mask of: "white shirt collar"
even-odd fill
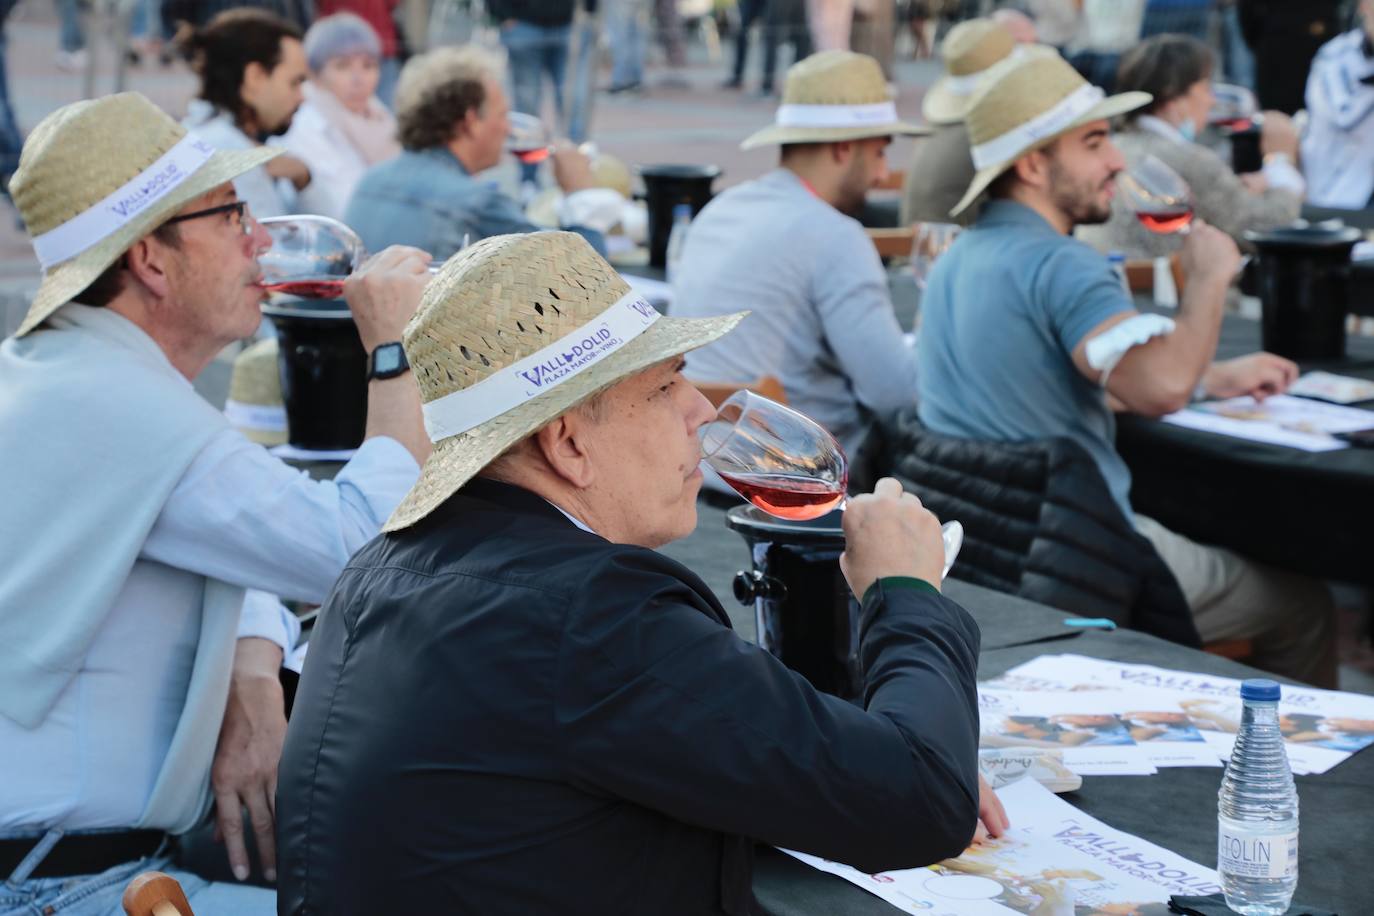
[[[122,346],[136,353],[142,358],[165,369],[188,387],[192,384],[170,361],[160,346],[141,327],[122,315],[108,308],[88,306],[77,302],[67,302],[45,320],[45,324],[57,330],[67,327],[77,327]]]
[[[1188,142],[1176,126],[1156,116],[1145,114],[1137,117],[1136,121],[1140,128],[1149,132],[1178,143],[1184,143]]]
[[[546,502],[561,513],[578,528],[586,532],[596,535],[595,531],[579,519],[556,504],[546,499]]]

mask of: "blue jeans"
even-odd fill
[[[573,62],[568,90],[567,124],[566,129],[568,138],[577,144],[586,140],[589,132],[589,118],[592,84],[598,37],[595,20],[585,19],[578,26],[576,55]]]
[[[17,170],[23,139],[17,126],[8,86],[6,45],[8,40],[3,32],[4,17],[0,15],[0,180],[7,182],[10,175]],[[0,4],[6,15],[13,3]]]
[[[1254,57],[1241,32],[1238,12],[1235,5],[1223,8],[1221,23],[1222,27],[1223,73],[1226,80],[1231,83],[1253,89],[1255,85],[1255,64]]]
[[[501,40],[508,53],[514,109],[537,116],[541,116],[543,77],[547,73],[553,85],[555,110],[561,116],[563,109],[563,85],[566,72],[571,32],[571,27],[545,27],[518,20],[501,30]],[[537,171],[537,165],[521,164],[521,181],[532,181]]]
[[[645,0],[607,0],[606,11],[606,23],[612,54],[611,88],[626,88],[640,85],[643,80],[646,48],[648,11]]]
[[[60,18],[60,28],[59,45],[61,50],[65,52],[71,52],[83,49],[85,45],[85,38],[83,33],[78,0],[57,0],[57,5]]]
[[[401,68],[401,61],[396,57],[382,57],[379,64],[379,81],[375,95],[390,110],[393,106],[395,91]]]
[[[1210,18],[1213,4],[1205,0],[1199,2],[1151,2],[1147,4],[1141,27],[1141,39],[1164,33],[1179,33],[1189,35],[1205,43],[1208,39]]]
[[[276,912],[276,893],[262,888],[208,882],[191,873],[172,866],[171,855],[159,854],[119,865],[99,874],[59,878],[30,878],[26,876],[42,861],[25,861],[0,887],[0,916],[123,916],[121,897],[126,886],[137,874],[152,870],[166,872],[180,883],[197,916],[273,916]]]

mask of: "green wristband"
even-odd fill
[[[880,587],[884,589],[904,589],[921,591],[937,595],[942,594],[935,586],[925,580],[913,577],[896,576],[878,578],[865,592],[862,603],[866,603],[874,595],[874,590]]]

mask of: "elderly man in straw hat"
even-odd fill
[[[239,434],[189,383],[223,347],[257,329],[264,292],[256,259],[271,242],[237,198],[231,180],[275,155],[275,150],[215,151],[135,93],[66,105],[32,131],[10,187],[44,269],[43,281],[15,336],[0,344],[0,439],[5,443],[0,550],[7,568],[0,580],[0,740],[5,759],[0,787],[0,871],[8,880],[0,901],[26,911],[103,914],[117,911],[120,887],[136,870],[169,865],[168,836],[196,828],[214,800],[235,875],[248,877],[242,809],[249,809],[266,878],[273,875],[272,819],[275,766],[286,725],[277,668],[296,637],[295,620],[267,593],[320,602],[352,551],[371,538],[414,480],[427,451],[413,378],[380,370],[369,387],[368,440],[332,482],[312,482]],[[375,353],[389,350],[401,366],[399,338],[425,281],[427,256],[413,250],[385,251],[345,287],[363,344]],[[260,889],[214,885],[182,872],[198,914],[273,912],[273,895]]]
[[[1255,563],[1223,549],[1194,543],[1131,511],[1129,470],[1114,448],[1114,407],[1156,417],[1183,408],[1197,390],[1214,397],[1273,394],[1284,389],[1298,373],[1292,362],[1264,353],[1212,364],[1226,291],[1240,266],[1235,242],[1215,228],[1196,221],[1181,250],[1188,282],[1176,317],[1139,314],[1103,256],[1070,236],[1075,226],[1108,220],[1117,176],[1125,161],[1108,134],[1108,119],[1147,104],[1151,96],[1137,91],[1107,98],[1058,57],[1036,56],[1007,69],[976,98],[967,120],[977,174],[954,212],[964,211],[985,193],[990,197],[972,230],[964,233],[935,265],[923,300],[920,343],[921,421],[939,433],[1001,442],[1068,436],[1091,454],[1121,512],[1155,547],[1182,587],[1203,640],[1251,639],[1255,663],[1291,677],[1329,686],[1334,682],[1331,600],[1321,584]]]
[[[283,751],[279,808],[282,913],[472,912],[477,913],[751,913],[751,850],[755,839],[873,868],[926,864],[961,851],[974,835],[980,809],[995,833],[1006,817],[976,777],[976,626],[963,610],[937,593],[943,555],[936,519],[891,479],[852,502],[844,520],[848,549],[840,565],[862,603],[866,709],[818,692],[766,651],[735,636],[720,604],[696,575],[652,549],[693,531],[700,483],[698,433],[715,411],[681,373],[684,355],[733,329],[740,314],[693,320],[659,317],[578,235],[547,233],[486,239],[451,260],[428,289],[405,335],[435,452],[381,537],[354,557],[323,610]]]
[[[904,225],[916,222],[949,223],[949,210],[957,203],[975,174],[963,121],[976,91],[998,72],[998,66],[1021,58],[1029,46],[1050,54],[1051,50],[1018,43],[1006,26],[985,17],[962,22],[951,29],[940,47],[946,71],[922,98],[922,113],[926,121],[936,126],[929,138],[917,142],[904,182],[900,221]],[[960,216],[960,225],[967,225],[976,213],[972,208]]]
[[[744,140],[744,149],[780,145],[780,166],[758,178],[730,189],[713,199],[692,223],[675,281],[674,316],[709,317],[748,307],[754,315],[741,331],[702,349],[692,360],[688,375],[701,381],[746,382],[768,374],[779,378],[791,403],[829,428],[851,454],[867,434],[873,416],[915,403],[915,358],[896,321],[881,260],[854,214],[862,208],[866,193],[887,175],[886,149],[894,135],[921,135],[926,131],[899,120],[879,66],[872,58],[844,50],[818,53],[790,67],[775,123]]]

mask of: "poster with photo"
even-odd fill
[[[1114,709],[1114,699],[1110,693],[1017,693],[979,688],[980,748],[1042,748],[1060,750],[1065,767],[1080,775],[1147,775],[1157,772]]]
[[[1038,657],[1008,672],[1016,684],[1026,679],[1035,684],[1096,685],[1110,688],[1127,702],[1139,691],[1164,692],[1170,695],[1217,754],[1228,759],[1241,716],[1240,680],[1193,672],[1187,672],[1072,655]],[[1321,774],[1374,743],[1374,697],[1284,684],[1280,708],[1280,725],[1286,739],[1286,748],[1294,774]]]
[[[1103,708],[1111,710],[1119,717],[1133,740],[1140,746],[1147,761],[1155,767],[1198,766],[1221,766],[1222,760],[1203,733],[1179,704],[1177,696],[1168,692],[1137,689],[1127,692],[1103,683],[1070,684],[1064,681],[1016,674],[1009,675],[980,684],[983,690],[1038,695],[1043,698],[1066,693],[1076,697],[1091,695],[1099,696]]]
[[[1013,826],[1003,837],[968,849],[960,857],[927,867],[869,874],[818,857],[784,850],[803,862],[844,879],[907,912],[937,916],[1167,916],[1170,895],[1207,895],[1221,890],[1215,872],[1135,836],[1114,829],[1074,808],[1035,782],[1028,778],[998,791]]]

